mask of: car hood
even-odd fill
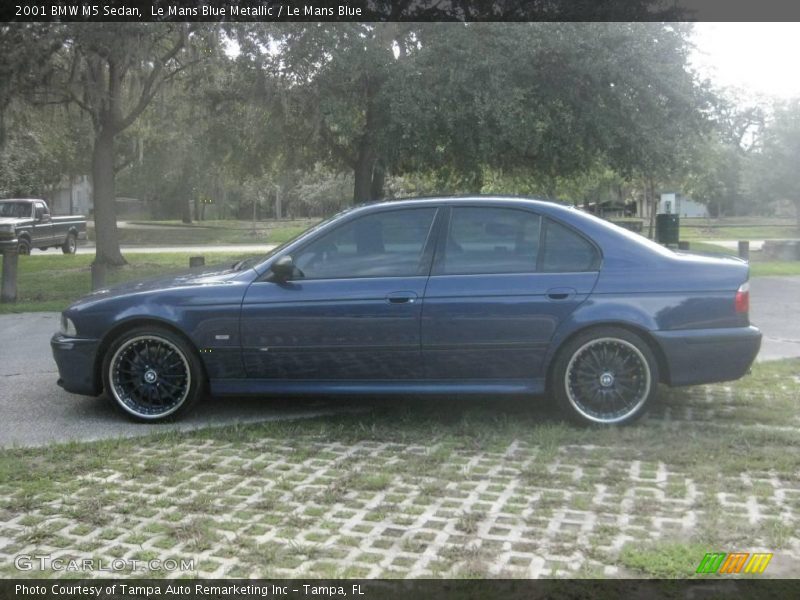
[[[131,281],[99,289],[78,300],[75,305],[87,303],[132,294],[160,291],[189,287],[223,285],[229,284],[246,279],[252,279],[256,274],[252,269],[236,270],[229,265],[219,265],[207,267],[201,270],[194,269],[147,279]]]
[[[16,225],[29,219],[22,218],[6,217],[0,217],[0,225],[9,225],[7,224]]]

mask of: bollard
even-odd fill
[[[2,282],[0,285],[0,301],[3,303],[15,303],[17,300],[17,278],[18,256],[16,241],[15,239],[12,245],[4,248],[2,253],[3,255],[2,263],[3,267],[2,278]]]
[[[745,240],[739,240],[738,243],[738,256],[743,259],[749,261],[750,257],[749,241]]]
[[[688,241],[679,241],[678,244],[678,249],[681,250],[689,250],[690,248],[690,242]]]
[[[106,267],[105,263],[99,263],[95,260],[91,265],[91,286],[93,291],[97,290],[105,286],[106,276]]]
[[[194,256],[189,258],[189,264],[190,268],[201,267],[205,265],[205,261],[204,256]]]

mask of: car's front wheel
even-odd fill
[[[560,351],[554,367],[551,385],[560,408],[574,421],[584,424],[616,425],[632,422],[643,415],[656,394],[659,378],[657,361],[648,344],[638,335],[625,329],[616,327],[604,327],[590,330],[573,338]]]
[[[103,381],[105,391],[114,404],[132,418],[139,421],[152,422],[173,418],[184,412],[202,396],[205,387],[202,366],[193,348],[179,336],[165,328],[145,326],[129,330],[113,341],[106,354],[103,366]]]

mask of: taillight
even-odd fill
[[[742,284],[737,290],[735,298],[735,311],[738,313],[749,313],[749,281]]]

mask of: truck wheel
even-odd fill
[[[26,238],[20,238],[18,244],[17,251],[19,255],[29,255],[31,252],[31,245],[30,241]]]
[[[64,243],[62,246],[62,252],[65,254],[75,254],[77,249],[77,239],[74,233],[69,233],[66,238]]]

